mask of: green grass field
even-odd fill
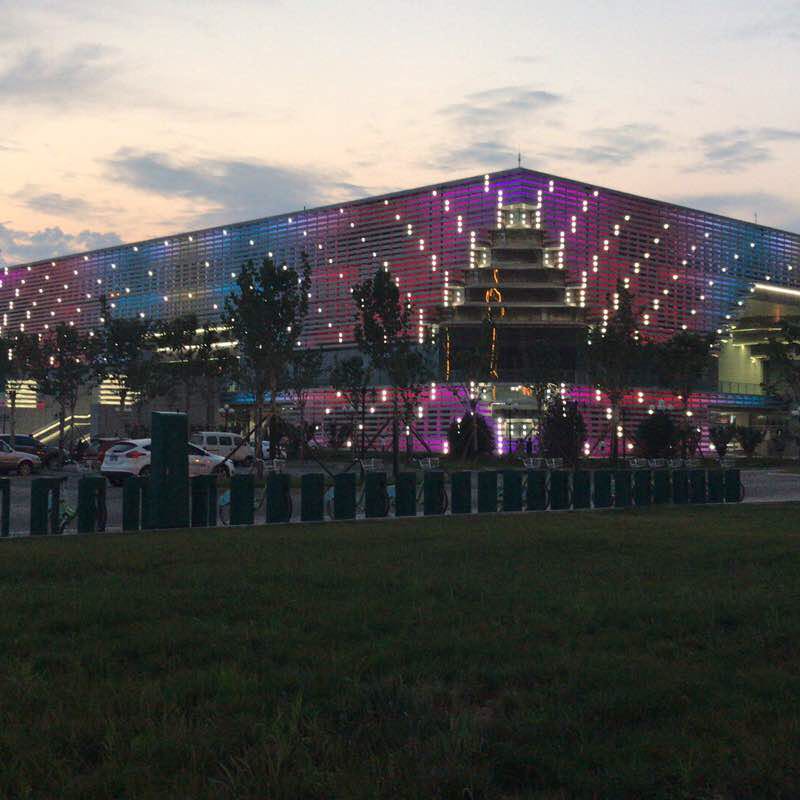
[[[731,798],[800,797],[800,529],[797,505],[625,512],[565,513],[421,520],[11,541],[0,543],[0,798],[15,798],[326,798]]]

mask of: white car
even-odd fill
[[[119,443],[111,447],[106,451],[100,471],[112,485],[121,485],[127,476],[147,477],[151,470],[151,439],[131,439]],[[210,453],[193,444],[188,443],[188,471],[190,477],[212,474],[229,477],[234,473],[233,465],[221,457]]]
[[[200,431],[190,436],[190,442],[210,453],[224,457],[229,457],[237,464],[248,465],[252,463],[255,451],[252,445],[244,441],[240,435],[229,432],[213,431]]]

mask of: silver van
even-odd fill
[[[225,457],[230,456],[234,463],[248,465],[252,463],[254,456],[254,448],[244,440],[240,435],[229,432],[213,431],[205,431],[192,434],[189,441],[194,444],[213,454]]]

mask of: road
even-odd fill
[[[800,501],[800,474],[796,474],[767,469],[742,471],[742,479],[745,489],[745,502],[777,502]],[[29,529],[30,515],[30,479],[11,476],[11,535],[26,535]],[[109,531],[121,531],[122,515],[122,488],[107,486],[108,527]],[[62,489],[65,498],[70,505],[77,507],[77,484],[78,476],[74,473],[58,473],[67,477]],[[298,518],[300,505],[299,491],[294,490],[293,495],[294,518]],[[264,509],[257,512],[257,518],[263,521]],[[75,523],[73,522],[67,532],[75,532]]]

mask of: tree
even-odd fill
[[[729,445],[736,435],[736,427],[733,425],[724,425],[715,425],[709,427],[709,438],[714,447],[716,454],[720,460],[725,457]]]
[[[226,378],[235,375],[238,363],[236,358],[230,349],[210,324],[205,323],[197,337],[194,363],[197,379],[206,403],[205,415],[207,430],[214,427],[216,414],[215,410],[220,393],[220,383]]]
[[[371,398],[374,403],[375,395],[375,390],[372,386],[373,371],[362,355],[357,355],[341,360],[336,359],[330,373],[329,379],[332,387],[336,390],[341,392],[351,409],[353,426],[355,431],[355,420],[359,418],[359,435],[360,445],[358,449],[362,458],[366,456],[366,418],[368,402]]]
[[[237,289],[227,297],[222,319],[236,345],[240,380],[253,392],[256,423],[255,441],[257,456],[261,454],[263,434],[265,392],[270,391],[270,457],[275,458],[278,453],[278,394],[286,385],[288,367],[301,340],[303,323],[308,307],[308,295],[310,288],[310,266],[307,255],[303,252],[299,269],[287,265],[277,266],[271,257],[265,258],[258,267],[251,259],[243,265],[237,278]]]
[[[196,391],[199,377],[196,363],[197,351],[195,345],[198,322],[196,315],[191,314],[157,322],[154,327],[154,332],[160,349],[165,349],[171,354],[171,358],[164,357],[159,366],[163,371],[171,389],[179,385],[183,390],[183,409],[188,416],[191,410],[192,398]]]
[[[423,348],[416,346],[408,331],[411,315],[410,303],[401,303],[399,291],[388,270],[378,269],[373,277],[354,287],[353,295],[357,310],[355,332],[358,349],[367,356],[375,370],[386,377],[392,389],[392,409],[391,413],[393,468],[395,476],[399,471],[399,428],[401,421],[410,421],[413,416],[413,405],[421,393],[423,382],[429,377],[430,372]]]
[[[618,281],[615,299],[609,298],[609,303],[617,306],[606,325],[595,328],[591,335],[588,356],[588,366],[592,382],[607,394],[611,408],[611,459],[616,462],[618,455],[618,429],[620,425],[620,409],[625,393],[631,389],[641,369],[642,355],[642,342],[636,325],[632,303],[632,295],[624,286],[622,281]]]
[[[675,424],[671,416],[667,412],[659,410],[648,416],[639,423],[636,431],[635,438],[640,454],[646,458],[669,458],[673,456],[678,436]]]
[[[758,445],[764,440],[764,432],[759,429],[751,427],[737,427],[736,432],[736,436],[743,450],[748,458],[752,458]]]
[[[453,449],[451,444],[451,452],[454,456],[459,453],[465,459],[469,450],[475,458],[483,449],[479,439],[481,428],[480,423],[472,424],[471,420],[478,418],[478,407],[480,400],[479,384],[497,377],[493,343],[497,332],[490,311],[483,321],[479,341],[475,347],[458,349],[452,353],[449,368],[448,382],[455,390],[456,395],[464,407],[466,413],[458,427],[460,432],[467,431],[471,438],[466,440],[459,434],[457,438],[460,443],[458,450]]]
[[[494,438],[490,427],[482,415],[476,413],[466,415],[453,421],[448,428],[447,435],[449,450],[452,454],[461,453],[463,458],[471,458],[476,459],[481,455],[487,455],[492,453],[494,448]]]
[[[89,336],[81,333],[76,328],[60,322],[56,327],[43,334],[31,349],[30,371],[39,392],[54,399],[58,407],[58,447],[62,460],[64,455],[66,418],[70,417],[74,432],[74,416],[80,391],[88,389],[91,384],[93,343]]]
[[[787,438],[800,444],[800,424],[798,420],[798,408],[800,408],[800,325],[786,321],[780,324],[780,330],[769,338],[766,347],[765,375],[763,385],[764,391],[785,403],[790,412],[787,416],[785,428],[781,429],[784,448]],[[797,455],[800,457],[800,448]]]
[[[319,349],[314,350],[304,350],[295,352],[289,364],[288,387],[298,413],[299,420],[298,429],[298,449],[300,461],[303,462],[305,458],[305,448],[308,435],[305,416],[306,407],[310,390],[318,381],[324,353]]]
[[[681,400],[682,417],[680,430],[682,458],[686,458],[693,438],[692,427],[689,422],[689,404],[691,395],[711,367],[714,359],[712,352],[715,337],[681,330],[668,340],[655,346],[655,364],[661,383],[678,395]]]
[[[572,467],[576,466],[580,458],[583,446],[586,439],[586,426],[577,404],[573,401],[565,401],[560,395],[556,395],[548,402],[541,422],[540,439],[540,448],[545,457],[552,458],[561,458]]]
[[[24,385],[29,376],[32,350],[36,342],[36,337],[22,332],[8,336],[0,336],[0,391],[4,392],[9,413],[9,422],[10,444],[13,449],[15,444],[16,422],[16,407],[19,388]],[[29,381],[30,387],[35,389],[35,381]]]
[[[115,316],[107,298],[101,296],[101,325],[95,336],[96,341],[92,366],[97,381],[111,380],[116,383],[121,413],[125,411],[127,405],[134,403],[140,417],[143,404],[159,395],[163,389],[163,379],[157,374],[158,356],[153,326],[143,319]]]

